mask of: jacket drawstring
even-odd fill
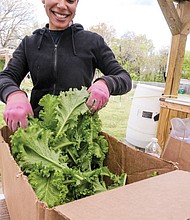
[[[77,56],[76,48],[75,43],[74,33],[74,29],[72,25],[71,27],[71,36],[73,52],[74,56]],[[44,28],[40,31],[42,31],[42,33],[41,37],[39,41],[38,48],[40,50],[43,38],[46,31],[46,28]]]
[[[41,37],[39,41],[38,48],[38,50],[40,50],[43,38],[44,35],[46,31],[45,27],[44,29],[41,30],[43,31]]]

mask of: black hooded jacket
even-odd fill
[[[25,37],[13,54],[13,57],[8,64],[5,70],[0,73],[0,97],[1,101],[5,102],[8,95],[13,92],[19,90],[19,86],[26,75],[30,73],[33,84],[33,87],[31,95],[31,104],[34,111],[38,106],[39,100],[47,93],[57,95],[62,91],[66,91],[70,88],[76,88],[81,89],[82,86],[90,87],[94,77],[96,67],[105,75],[101,77],[105,80],[111,95],[121,95],[126,93],[131,90],[131,79],[129,73],[122,68],[116,60],[113,53],[100,35],[89,31],[85,31],[80,24],[73,24],[63,32],[57,44],[55,44],[52,38],[47,25],[45,28],[36,30],[33,35]]]

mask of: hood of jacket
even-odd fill
[[[64,30],[64,32],[69,31],[71,31],[72,41],[73,51],[74,55],[77,55],[75,44],[75,33],[79,31],[83,31],[84,29],[82,25],[77,23],[75,23],[73,24]],[[49,24],[46,24],[45,27],[38,29],[37,29],[33,32],[34,36],[36,34],[41,36],[38,44],[38,49],[40,50],[42,42],[43,42],[43,40],[45,33],[49,32]]]

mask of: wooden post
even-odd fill
[[[190,32],[190,1],[176,1],[178,2],[176,10],[174,10],[174,4],[172,0],[157,0],[163,13],[169,28],[170,28],[172,35],[172,39],[170,51],[169,60],[167,68],[167,76],[165,88],[164,95],[170,96],[174,96],[178,95],[179,86],[181,77],[184,58],[187,36]],[[169,134],[170,124],[170,119],[176,115],[176,110],[170,110],[161,106],[159,120],[158,124],[157,137],[162,148],[163,148],[167,139]],[[189,114],[186,114],[186,117],[189,117]],[[184,118],[184,115],[179,116]]]
[[[187,38],[187,35],[179,34],[178,35],[172,36],[172,42],[170,52],[170,56],[168,66],[167,76],[166,80],[166,84],[165,88],[164,95],[177,95],[180,83],[181,75],[183,64],[184,57],[185,51],[186,42]]]
[[[180,30],[180,33],[176,34],[174,34],[178,32],[172,32],[172,41],[171,45],[169,61],[168,66],[167,77],[165,89],[164,94],[167,95],[177,95],[180,83],[181,75],[183,64],[184,57],[187,38],[188,33],[189,35],[190,29],[190,2],[188,1],[180,1],[180,3],[178,3],[177,8],[176,10],[179,16],[181,23],[180,28],[179,25],[180,23],[176,16],[175,20],[177,20],[176,26],[179,27],[175,30]]]

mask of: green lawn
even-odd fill
[[[134,95],[132,91],[127,94],[120,96],[111,96],[109,101],[106,107],[104,107],[100,112],[99,110],[99,115],[102,122],[102,131],[103,131],[113,136],[119,140],[123,140],[125,138],[128,119],[129,116],[132,99],[130,98]],[[1,128],[5,124],[3,118],[3,113],[5,105],[1,103],[0,106],[0,124]]]
[[[126,131],[128,119],[130,111],[132,99],[130,98],[133,96],[133,92],[131,91],[130,93],[120,96],[111,96],[109,101],[106,107],[102,109],[99,113],[102,123],[102,130],[113,136],[119,140],[123,140],[124,139],[126,135]]]
[[[3,114],[5,106],[1,101],[0,106],[0,126],[1,128],[4,124],[5,126],[5,123],[3,119]]]

